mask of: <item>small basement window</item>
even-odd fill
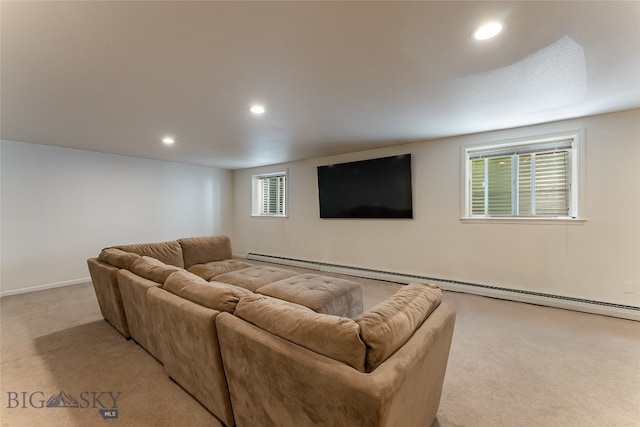
[[[252,176],[252,216],[287,217],[287,171],[257,175]]]
[[[539,218],[576,219],[578,214],[578,134],[571,134],[540,139],[499,144],[466,147],[464,151],[465,173],[465,218]]]

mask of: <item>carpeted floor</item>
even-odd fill
[[[521,426],[640,427],[640,323],[631,321],[457,293],[445,292],[445,297],[458,303],[458,316],[439,414],[433,427],[516,427]],[[132,340],[126,340],[101,317],[92,286],[88,283],[34,293],[1,298],[0,385],[0,425],[5,426],[220,426],[215,418],[163,373],[162,366]],[[393,293],[400,285],[364,279],[352,279],[363,283],[366,310]],[[75,398],[79,408],[46,407],[47,401],[57,397],[68,403]],[[115,406],[118,411],[116,419],[114,413],[104,412]]]

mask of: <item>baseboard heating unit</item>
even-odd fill
[[[430,282],[438,285],[444,290],[485,296],[494,298],[591,313],[632,320],[640,322],[640,307],[630,306],[556,295],[486,285],[459,281],[408,274],[355,267],[319,262],[254,253],[248,253],[247,259],[310,269],[384,281],[407,284],[414,282]]]

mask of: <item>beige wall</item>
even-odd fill
[[[2,141],[0,147],[1,228],[0,239],[0,290],[5,294],[72,283],[89,279],[86,258],[97,256],[101,248],[116,244],[170,240],[181,237],[229,233],[231,229],[231,172],[226,170],[98,153],[86,151],[9,141]]]
[[[233,175],[234,224],[232,238],[234,253],[242,255],[250,252],[403,273],[581,298],[640,307],[640,109],[625,112],[589,117],[534,126],[410,144],[398,147],[294,162],[282,165],[235,171]],[[462,212],[461,146],[472,144],[522,138],[584,129],[581,202],[586,222],[580,224],[466,223],[460,220]],[[316,171],[317,165],[371,158],[411,152],[413,164],[414,220],[323,220],[319,219]],[[285,219],[251,218],[251,178],[253,174],[282,170],[289,169],[289,217]],[[623,293],[624,281],[633,282],[634,294]]]

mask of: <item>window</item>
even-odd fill
[[[503,144],[496,144],[465,148],[466,184],[465,217],[471,218],[513,217],[530,218],[550,218],[573,219],[577,218],[577,168],[578,134],[573,134],[535,140]]]
[[[252,215],[257,216],[270,216],[283,217],[287,215],[286,205],[287,193],[287,171],[260,175],[254,175],[252,178],[253,187],[252,194],[253,199],[252,206]]]

